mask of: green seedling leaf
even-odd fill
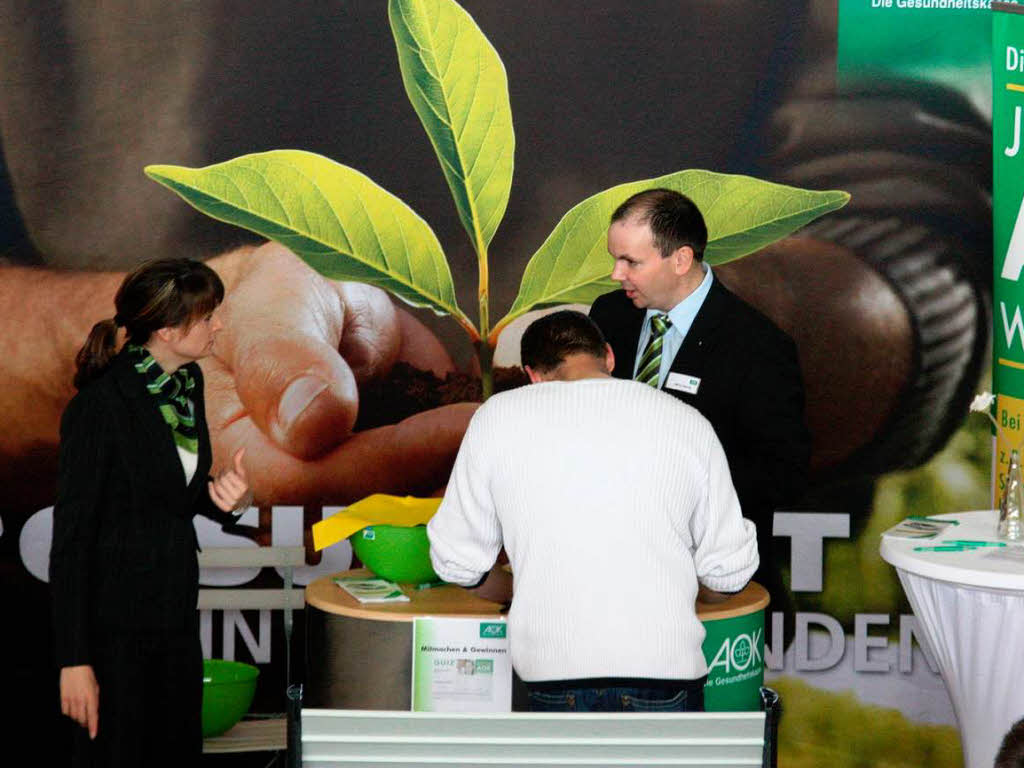
[[[430,308],[437,313],[454,315],[465,326],[473,326],[458,307],[449,266],[433,230],[409,206],[358,171],[316,154],[297,150],[278,150],[241,157],[199,169],[167,165],[150,165],[144,171],[151,178],[174,191],[194,207],[212,217],[250,230],[288,247],[322,275],[333,279],[361,281],[385,289],[413,306]]]
[[[619,185],[594,195],[573,208],[564,216],[527,265],[518,295],[508,315],[497,324],[491,334],[491,342],[508,322],[536,307],[566,303],[590,303],[598,296],[618,286],[609,278],[614,261],[607,251],[606,238],[610,215],[623,201],[636,192],[655,187],[674,189],[690,197],[702,211],[709,231],[705,260],[713,266],[726,263],[756,251],[788,235],[817,218],[846,204],[850,194],[840,191],[811,191],[768,182],[745,176],[722,174],[701,170],[686,170],[658,178]]]
[[[453,196],[462,223],[479,254],[484,254],[505,212],[512,180],[514,140],[506,74],[502,61],[470,15],[452,0],[389,0],[389,15],[405,88],[435,150]]]

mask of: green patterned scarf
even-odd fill
[[[128,352],[139,359],[133,364],[136,371],[145,378],[147,389],[157,400],[159,409],[165,421],[171,428],[174,440],[177,446],[194,454],[198,452],[198,439],[193,402],[187,394],[195,387],[194,379],[183,366],[171,374],[166,373],[152,356],[147,349],[138,345],[129,345]]]

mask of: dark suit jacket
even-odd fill
[[[193,392],[199,437],[197,470],[188,486],[171,432],[127,354],[121,352],[102,375],[82,388],[67,406],[62,419],[57,492],[50,563],[50,576],[58,667],[92,663],[96,647],[112,631],[190,631],[196,626],[198,581],[197,544],[192,518],[199,512],[224,523],[229,518],[213,505],[206,490],[212,452],[205,419],[201,370],[194,363],[188,364],[197,384]]]
[[[716,278],[673,363],[670,371],[701,379],[695,395],[672,389],[663,390],[694,407],[712,423],[726,454],[744,516],[756,523],[761,542],[770,541],[772,515],[775,508],[798,501],[804,492],[811,442],[805,425],[803,388],[795,344],[766,317],[734,295]],[[616,363],[613,376],[631,379],[645,310],[636,308],[621,289],[597,298],[589,314],[604,333],[615,354]],[[762,559],[768,555],[762,543]]]

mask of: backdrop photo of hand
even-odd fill
[[[455,369],[449,355],[433,334],[407,311],[395,307],[384,292],[368,285],[326,280],[281,245],[272,242],[257,248],[242,248],[208,262],[226,280],[226,298],[219,310],[225,327],[216,340],[213,355],[203,360],[206,406],[216,467],[225,465],[244,445],[246,474],[257,503],[292,504],[345,504],[375,492],[426,495],[443,486],[476,403],[462,403],[424,411],[395,424],[353,433],[359,407],[359,385],[385,376],[399,360],[441,376]]]

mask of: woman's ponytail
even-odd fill
[[[79,389],[100,375],[110,365],[117,353],[118,328],[124,328],[127,342],[144,346],[155,331],[167,327],[184,327],[213,311],[223,299],[224,287],[218,275],[202,262],[186,259],[168,259],[144,262],[126,276],[114,297],[115,317],[95,324],[85,343],[76,356],[76,372],[73,384]]]
[[[76,370],[74,385],[78,390],[101,374],[109,365],[116,354],[117,324],[114,319],[108,319],[96,323],[91,330],[85,343],[75,356]]]

